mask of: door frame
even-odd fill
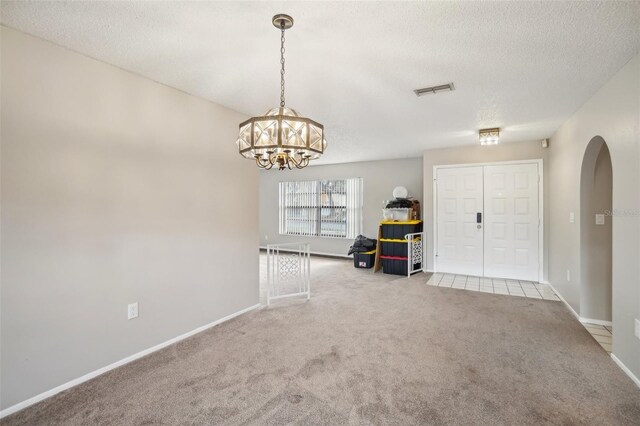
[[[433,219],[432,228],[434,245],[433,250],[433,272],[438,273],[437,254],[438,241],[437,228],[438,221],[437,210],[437,200],[438,196],[437,187],[437,172],[439,169],[472,167],[502,165],[535,164],[538,166],[539,179],[538,184],[539,228],[538,226],[539,254],[538,282],[542,282],[544,278],[543,274],[544,268],[544,174],[543,159],[532,159],[528,160],[520,160],[493,162],[467,163],[459,164],[433,165]]]

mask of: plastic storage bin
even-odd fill
[[[354,263],[354,267],[359,268],[371,268],[374,266],[376,249],[371,251],[360,253],[353,253]]]
[[[383,211],[383,219],[386,221],[409,221],[411,218],[413,209],[409,208],[384,208]]]
[[[382,263],[383,273],[388,274],[407,276],[408,274],[408,259],[405,257],[379,256]]]
[[[398,257],[408,257],[407,248],[407,241],[399,239],[381,239],[380,242],[381,255],[385,256]]]
[[[417,220],[415,221],[407,221],[393,222],[385,221],[381,222],[381,231],[382,233],[381,238],[386,239],[404,239],[405,235],[422,231],[422,221]]]

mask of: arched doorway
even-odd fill
[[[583,159],[581,171],[580,204],[580,243],[581,251],[580,316],[593,322],[611,325],[612,311],[612,190],[613,182],[611,157],[605,140],[601,136],[596,136],[588,143]]]

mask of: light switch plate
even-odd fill
[[[134,302],[134,303],[128,305],[128,312],[127,310],[128,316],[128,320],[130,320],[138,317],[138,302]]]
[[[574,212],[570,212],[569,215],[569,223],[575,223],[575,214]]]
[[[605,215],[603,214],[596,214],[595,217],[595,224],[598,225],[604,225],[605,223]]]

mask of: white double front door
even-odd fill
[[[436,268],[438,272],[539,281],[539,229],[540,225],[539,210],[539,176],[538,163],[438,168],[436,174]]]

